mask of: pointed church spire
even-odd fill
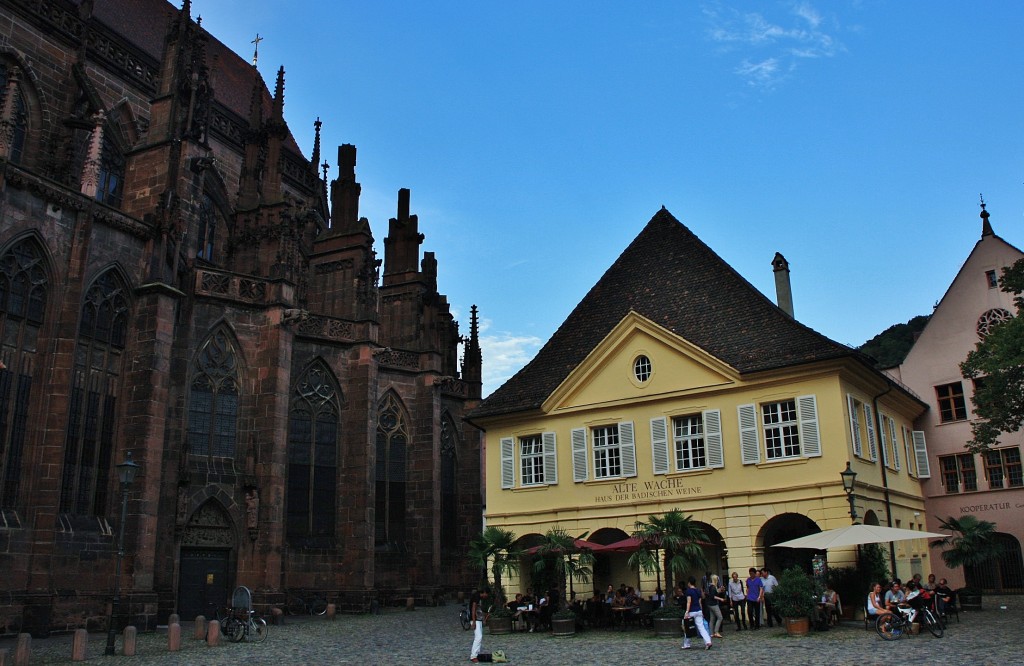
[[[283,121],[284,91],[284,77],[285,71],[283,65],[278,70],[272,109],[272,120],[277,121]]]
[[[986,211],[986,205],[983,198],[983,195],[980,195],[980,203],[981,211],[980,216],[983,221],[982,237],[995,235],[989,221],[990,214]]]
[[[319,168],[321,149],[321,130],[322,122],[318,116],[314,124],[315,134],[313,150],[311,160],[310,162],[315,173]]]
[[[479,326],[478,307],[474,304],[471,308],[470,330],[468,338],[463,339],[464,344],[462,374],[462,379],[475,386],[475,393],[473,397],[479,398],[480,384],[482,380],[482,354],[479,342]]]

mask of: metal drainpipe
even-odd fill
[[[874,418],[878,437],[878,444],[880,449],[879,462],[881,468],[884,500],[887,518],[887,526],[891,528],[893,524],[891,509],[891,502],[887,477],[887,471],[885,461],[884,447],[882,449],[882,442],[884,422],[882,421],[880,412],[878,408],[878,399],[892,391],[892,384],[888,384],[885,391],[873,397]],[[895,547],[894,542],[890,541],[889,545],[891,570],[894,578],[896,577],[896,564]]]

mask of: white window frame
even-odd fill
[[[798,458],[802,456],[801,440],[800,435],[796,399],[760,403],[760,411],[762,432],[765,443],[765,458],[769,461],[775,461]],[[777,421],[767,422],[768,417],[778,418]],[[779,444],[775,447],[771,440],[776,440]],[[777,448],[778,452],[773,455],[772,451]],[[786,418],[790,412],[793,418]]]
[[[555,432],[543,432],[515,437],[504,437],[499,439],[500,457],[500,486],[503,491],[516,488],[516,473],[518,469],[519,487],[529,487],[557,485],[557,440]],[[522,445],[523,439],[539,437],[541,450],[542,480],[535,480],[531,483],[526,483],[523,467],[524,458]],[[530,457],[537,456],[536,452],[531,452]]]
[[[593,461],[594,479],[618,478],[622,477],[622,453],[620,441],[620,432],[617,424],[592,427],[590,434],[593,452]]]
[[[699,413],[672,417],[673,445],[672,449],[675,471],[689,471],[707,467],[707,450],[705,442],[703,414]],[[693,464],[694,460],[699,461],[699,464]]]
[[[522,486],[544,485],[545,481],[544,470],[544,448],[542,438],[540,434],[519,437],[519,461],[520,477]],[[532,449],[527,453],[527,447]]]

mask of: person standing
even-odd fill
[[[731,574],[731,579],[728,584],[728,596],[732,606],[733,613],[735,618],[737,631],[747,628],[746,619],[744,614],[745,602],[745,593],[743,581],[740,580],[736,571]]]
[[[705,626],[703,614],[701,607],[701,591],[696,588],[696,579],[692,575],[688,580],[685,595],[684,625],[687,618],[692,619],[695,623],[698,631],[705,643],[705,650],[709,650],[712,646],[711,639]],[[684,641],[681,649],[690,649],[690,637],[684,632]]]
[[[486,587],[477,592],[473,593],[470,600],[470,615],[471,627],[474,632],[474,637],[471,650],[470,661],[476,663],[482,646],[483,630],[483,625],[487,618],[488,614],[484,607],[489,597],[489,591]]]
[[[760,629],[760,608],[764,598],[763,585],[763,581],[760,577],[756,568],[751,567],[748,572],[748,578],[745,582],[746,586],[746,604],[748,619],[751,630],[756,630]]]
[[[762,568],[760,572],[762,579],[764,596],[766,620],[768,627],[773,627],[773,619],[781,626],[783,626],[783,621],[777,610],[775,610],[773,602],[771,598],[771,593],[779,583],[776,577],[766,568]]]
[[[706,617],[709,625],[709,630],[713,638],[722,638],[720,631],[724,620],[721,605],[727,601],[723,594],[723,590],[720,586],[720,580],[717,574],[712,574],[706,587],[703,601],[705,617]]]

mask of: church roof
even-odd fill
[[[478,418],[539,408],[547,398],[631,310],[683,338],[742,373],[747,373],[848,356],[859,356],[857,352],[822,335],[792,319],[753,286],[663,207],[583,298],[533,360],[486,399],[471,415]]]

